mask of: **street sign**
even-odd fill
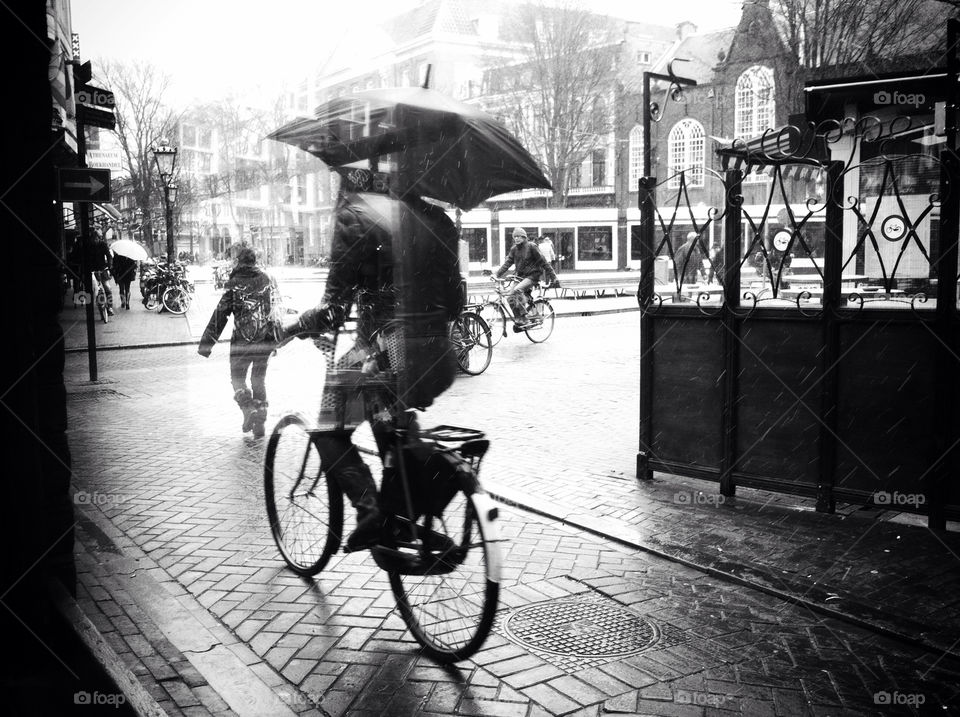
[[[119,172],[123,170],[122,163],[121,152],[119,149],[113,150],[95,150],[87,149],[85,157],[86,163],[88,167],[93,168],[108,169],[115,172]]]
[[[114,110],[115,106],[115,96],[113,92],[93,86],[85,84],[78,88],[76,95],[76,103],[92,107]]]
[[[115,129],[115,96],[113,92],[87,84],[78,86],[75,96],[78,121],[88,126],[94,126],[106,129]]]
[[[111,201],[110,182],[110,170],[106,169],[86,168],[59,168],[58,191],[62,202],[91,202],[102,203]]]

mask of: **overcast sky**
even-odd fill
[[[230,88],[250,90],[258,86],[271,95],[286,81],[302,79],[325,57],[325,47],[347,27],[374,18],[383,18],[418,4],[417,0],[367,0],[347,2],[324,0],[272,0],[256,3],[233,0],[140,0],[71,0],[73,31],[79,34],[82,59],[148,60],[172,77],[168,100],[181,105],[195,98],[221,98]],[[670,25],[690,19],[702,32],[732,26],[738,21],[742,0],[588,0],[589,8],[623,17]]]

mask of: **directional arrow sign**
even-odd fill
[[[91,202],[102,203],[111,201],[110,184],[110,170],[106,169],[82,168],[59,168],[59,190],[61,202]]]

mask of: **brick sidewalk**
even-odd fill
[[[522,647],[499,630],[480,654],[449,673],[418,657],[395,614],[386,583],[361,556],[339,556],[315,583],[306,584],[282,569],[259,508],[259,445],[239,438],[226,388],[224,351],[204,363],[188,347],[105,354],[103,385],[84,384],[82,356],[67,357],[78,489],[123,499],[102,508],[102,519],[116,527],[114,543],[137,553],[146,571],[222,644],[235,646],[260,683],[283,692],[282,702],[296,712],[319,707],[325,714],[518,714],[707,714],[805,714],[877,714],[874,692],[896,690],[957,706],[958,662],[943,652],[956,629],[957,534],[940,535],[852,510],[833,516],[811,513],[803,500],[741,489],[737,498],[719,506],[714,485],[659,474],[651,484],[634,481],[636,374],[630,316],[576,320],[544,346],[506,339],[487,375],[460,380],[430,411],[430,421],[486,426],[494,446],[484,468],[485,485],[502,498],[550,517],[542,520],[519,511],[505,511],[505,616],[525,606],[570,604],[598,598],[608,608],[622,606],[652,619],[663,638],[660,648],[621,659],[577,662]],[[171,714],[216,714],[221,704],[195,692],[218,681],[215,670],[184,692],[176,666],[163,680],[151,673]],[[811,606],[815,603],[892,632],[913,634],[941,651],[916,648],[825,617]],[[586,327],[599,320],[611,340],[601,353]],[[520,377],[533,405],[512,400]],[[920,554],[939,545],[944,549],[933,563]],[[531,372],[524,362],[531,359],[553,370]],[[751,582],[789,600],[742,587]],[[589,622],[570,624],[571,636],[591,627]],[[879,608],[880,614],[857,615],[866,604]],[[87,555],[111,549],[83,543]],[[190,661],[201,651],[178,649]],[[521,435],[526,451],[510,450]],[[555,378],[579,375],[576,385]],[[190,713],[167,688],[178,690]]]

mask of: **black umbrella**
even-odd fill
[[[553,188],[535,161],[503,125],[487,113],[429,89],[409,87],[363,91],[337,98],[318,107],[314,118],[298,118],[270,134],[269,138],[296,146],[318,157],[330,166],[338,167],[399,152],[403,188],[401,193],[430,197],[469,210],[491,196],[526,188]]]

